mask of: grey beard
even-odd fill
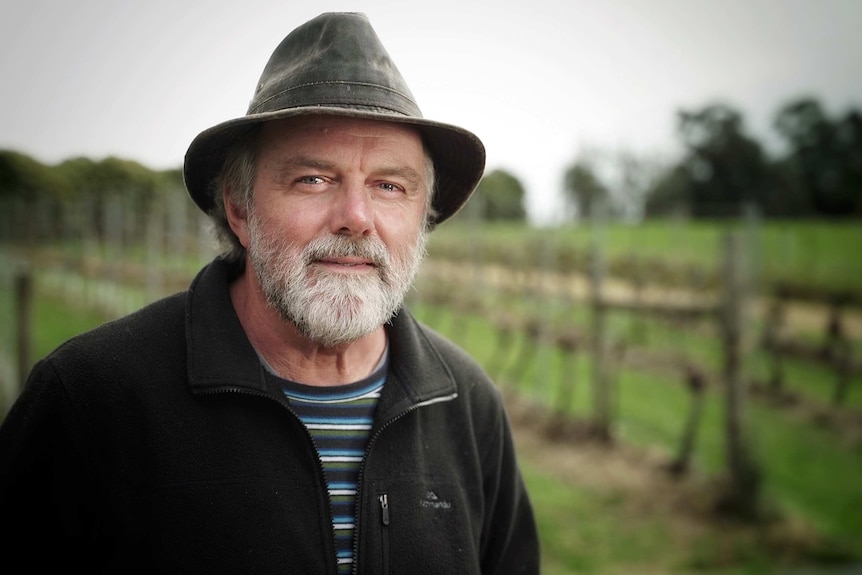
[[[283,319],[290,322],[306,337],[326,347],[332,347],[358,340],[389,321],[401,306],[407,292],[411,287],[425,254],[428,233],[422,229],[412,246],[398,250],[392,258],[379,238],[356,238],[334,235],[316,238],[301,250],[279,238],[268,237],[255,217],[250,214],[249,222],[250,242],[248,256],[269,305],[279,313]],[[358,275],[341,274],[317,266],[314,262],[327,258],[349,256],[365,258],[373,262],[377,273]]]

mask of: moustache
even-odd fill
[[[353,257],[367,260],[378,268],[386,268],[390,262],[389,253],[382,241],[376,238],[355,238],[333,235],[312,240],[303,251],[304,264],[309,265],[315,261],[326,259],[342,257]]]

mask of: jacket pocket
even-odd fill
[[[483,505],[481,495],[446,477],[397,475],[383,480],[373,480],[373,508],[368,510],[373,518],[373,534],[365,539],[367,556],[376,557],[373,572],[422,574],[429,573],[456,573],[460,575],[469,575],[480,572],[479,543],[482,533],[482,517]]]

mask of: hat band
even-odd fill
[[[404,116],[422,118],[422,114],[417,105],[408,97],[395,90],[375,84],[337,81],[328,81],[306,84],[293,87],[275,94],[261,101],[253,101],[248,111],[249,115],[276,111],[293,108],[330,106],[351,108],[353,107],[387,111]]]

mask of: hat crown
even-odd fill
[[[365,15],[360,13],[324,13],[292,31],[274,51],[263,71],[247,113],[257,114],[292,108],[314,106],[341,107],[421,118],[422,114],[408,86]]]
[[[425,119],[405,81],[364,14],[358,13],[325,13],[294,29],[278,46],[265,66],[246,114],[220,123],[198,134],[187,149],[183,170],[185,183],[191,197],[204,212],[211,213],[215,205],[215,195],[223,192],[218,186],[228,150],[242,137],[263,123],[306,115],[326,115],[398,123],[414,127],[422,137],[423,143],[434,164],[435,180],[432,203],[435,211],[434,225],[450,217],[466,202],[482,175],[485,161],[485,148],[476,135],[460,127]]]

